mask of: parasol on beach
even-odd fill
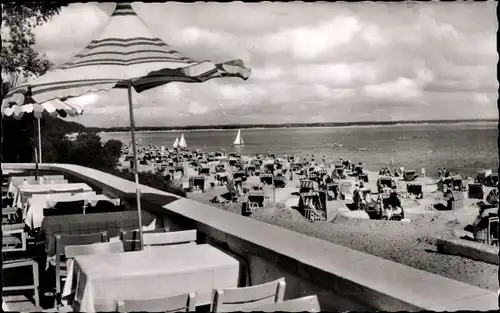
[[[37,103],[42,103],[55,99],[62,99],[81,96],[89,92],[108,91],[114,88],[120,88],[127,89],[133,152],[137,203],[139,222],[142,226],[139,181],[137,167],[137,150],[135,136],[135,124],[132,97],[132,89],[139,93],[170,82],[179,82],[200,83],[213,78],[222,77],[238,77],[246,80],[252,71],[246,68],[241,60],[236,60],[214,65],[211,61],[196,61],[174,50],[161,39],[152,35],[143,21],[135,12],[129,3],[118,3],[108,22],[97,39],[90,42],[81,52],[74,56],[67,62],[49,71],[45,74],[8,92],[2,101],[2,112],[24,112],[25,98],[31,98]],[[139,226],[141,242],[142,242],[142,227]]]

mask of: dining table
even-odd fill
[[[28,199],[26,207],[26,214],[23,221],[32,229],[40,228],[44,217],[43,212],[44,209],[53,207],[57,202],[68,202],[84,200],[86,204],[94,206],[99,201],[107,201],[112,203],[117,206],[119,203],[118,199],[112,199],[102,194],[96,194],[94,190],[90,192],[74,193],[41,194],[37,194]]]
[[[71,294],[71,290],[75,290],[74,300],[73,304],[75,309],[82,312],[113,311],[115,301],[122,300],[139,300],[161,298],[185,293],[196,292],[197,296],[197,306],[211,304],[213,289],[238,287],[239,265],[237,260],[218,249],[208,244],[181,244],[170,246],[152,246],[140,251],[117,253],[102,255],[84,255],[75,257],[68,269],[68,276],[63,291],[63,298]]]
[[[17,185],[17,191],[14,197],[14,205],[19,208],[23,209],[23,216],[25,216],[25,208],[24,206],[30,197],[35,194],[67,193],[86,192],[92,191],[92,188],[88,184],[84,183],[66,183],[58,184],[46,183],[48,184],[26,185]]]
[[[64,180],[64,175],[46,175],[44,176],[40,176],[39,175],[38,180],[36,176],[13,176],[9,178],[8,183],[8,192],[11,192],[13,195],[16,191],[17,186],[22,184],[26,184],[26,182],[29,184],[43,184],[43,183],[52,181],[57,180]]]

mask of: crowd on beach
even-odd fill
[[[430,193],[439,190],[441,203],[434,204],[434,208],[448,210],[463,206],[463,194],[470,183],[476,181],[472,178],[464,179],[457,173],[452,173],[444,167],[438,170],[439,180],[434,180],[428,177],[424,167],[420,171],[420,175],[414,170],[406,170],[402,164],[398,169],[381,168],[377,174],[366,169],[364,162],[353,162],[341,156],[335,161],[322,155],[321,162],[316,162],[314,155],[276,157],[274,154],[249,156],[232,153],[227,154],[224,150],[205,152],[183,148],[168,148],[149,145],[138,147],[139,170],[156,172],[181,184],[185,190],[191,193],[204,193],[214,196],[209,199],[213,203],[242,201],[242,205],[252,207],[251,212],[264,205],[265,199],[272,198],[263,190],[270,186],[274,195],[277,189],[287,187],[296,189],[291,193],[296,203],[287,207],[297,207],[306,218],[313,216],[327,220],[329,201],[347,201],[348,207],[366,212],[368,217],[373,219],[406,220],[402,199],[422,199]],[[125,145],[122,152],[121,165],[127,168],[132,160],[131,146]],[[498,175],[490,171],[482,174],[495,181],[490,182],[491,187],[498,179]],[[283,196],[283,202],[290,200],[290,196]],[[275,195],[271,202],[277,202]],[[252,203],[256,198],[257,204]]]
[[[403,167],[370,171],[364,163],[326,156],[298,155],[277,157],[273,154],[248,156],[223,151],[205,152],[198,150],[176,149],[143,145],[138,147],[139,170],[156,172],[171,180],[178,181],[187,191],[188,198],[269,223],[424,270],[482,287],[495,290],[498,282],[490,279],[491,275],[495,276],[497,268],[481,262],[442,254],[425,252],[437,249],[433,239],[437,236],[450,236],[464,238],[485,244],[493,244],[486,232],[495,227],[488,227],[492,217],[496,217],[498,175],[490,170],[481,170],[475,178],[469,177],[463,179],[450,170],[443,169],[435,175],[408,170]],[[124,145],[121,166],[129,168],[132,157],[130,145]],[[391,204],[391,209],[382,213],[370,211],[373,200],[379,205]],[[472,275],[471,269],[483,272],[482,276]],[[398,216],[398,208],[402,209],[398,219],[391,216]]]

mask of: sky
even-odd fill
[[[374,3],[370,2],[262,3],[135,3],[131,5],[153,33],[178,51],[196,60],[211,60],[217,63],[240,58],[253,72],[247,81],[235,78],[216,79],[200,84],[173,83],[134,95],[136,126],[176,126],[193,125],[291,123],[444,119],[498,118],[497,101],[498,85],[496,71],[498,59],[496,44],[497,23],[495,2]],[[115,7],[114,3],[76,3],[63,8],[59,15],[35,30],[37,42],[36,48],[56,64],[65,63],[99,35]],[[85,105],[85,113],[75,120],[87,126],[104,127],[129,125],[127,94],[122,89],[105,93],[84,96],[74,101]]]

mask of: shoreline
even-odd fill
[[[272,127],[243,127],[213,128],[206,128],[194,129],[178,128],[167,130],[136,130],[136,133],[165,133],[188,132],[207,132],[228,131],[232,131],[240,129],[246,131],[271,129],[286,130],[299,129],[313,129],[318,128],[322,129],[343,128],[353,128],[392,127],[411,126],[434,125],[456,125],[493,124],[498,125],[499,121],[486,120],[482,121],[471,121],[429,122],[415,123],[415,122],[387,124],[349,125],[327,126],[298,126],[288,127],[284,126]],[[103,133],[108,134],[119,134],[130,133],[130,130],[110,131],[103,130],[97,133],[99,134]]]

